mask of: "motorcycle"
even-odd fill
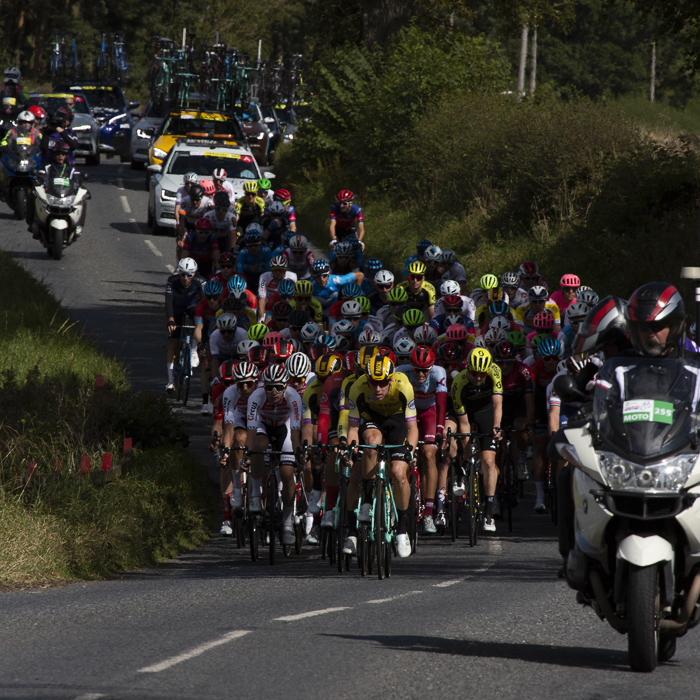
[[[41,155],[37,139],[19,136],[9,141],[0,159],[0,198],[8,204],[13,210],[17,219],[26,219],[30,203],[36,171],[40,165]]]
[[[86,212],[86,201],[91,199],[90,193],[83,187],[81,182],[73,178],[58,177],[54,175],[38,177],[34,186],[35,206],[35,219],[31,229],[37,238],[37,235],[50,256],[57,260],[61,259],[64,248],[72,244],[81,233],[77,230],[84,220]]]
[[[609,360],[597,374],[592,405],[553,437],[558,454],[571,465],[560,471],[559,490],[560,518],[564,518],[564,535],[560,528],[560,549],[566,556],[564,572],[570,587],[578,591],[577,602],[590,606],[619,633],[627,634],[629,664],[634,671],[650,672],[675,654],[677,639],[700,622],[700,481],[699,437],[700,363],[680,359],[619,357]],[[564,402],[587,400],[570,376],[555,378],[554,389]]]

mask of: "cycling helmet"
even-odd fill
[[[71,122],[74,117],[73,111],[66,104],[56,109],[53,116],[55,120],[59,122],[66,121]]]
[[[334,250],[336,257],[341,255],[345,255],[350,256],[354,251],[354,247],[352,243],[348,240],[344,240],[337,244]]]
[[[213,198],[214,206],[218,208],[230,207],[230,200],[229,196],[227,192],[222,190],[215,193]]]
[[[335,337],[330,335],[326,333],[323,333],[316,338],[314,342],[315,344],[327,347],[328,350],[331,351],[335,348],[337,342]]]
[[[251,326],[247,333],[247,338],[253,340],[262,341],[264,338],[270,331],[269,327],[262,323],[258,323]]]
[[[421,239],[417,244],[417,253],[420,255],[424,254],[425,250],[431,246],[432,246],[432,242],[427,239]]]
[[[348,335],[340,335],[336,337],[336,345],[333,351],[340,354],[346,353],[350,349],[351,343],[350,339]]]
[[[314,342],[318,338],[321,333],[321,327],[314,322],[307,322],[301,329],[300,333],[302,340],[309,343]]]
[[[362,291],[359,285],[354,283],[350,283],[343,286],[339,294],[347,299],[355,299],[360,296],[362,296]]]
[[[233,266],[235,263],[235,259],[234,255],[230,252],[223,252],[220,257],[220,265],[228,264]]]
[[[281,333],[277,332],[269,332],[263,337],[262,342],[263,347],[269,348],[272,354],[275,344],[285,339]]]
[[[210,220],[202,217],[198,219],[195,223],[195,228],[203,233],[211,232],[212,228],[212,224]]]
[[[551,337],[545,337],[540,343],[538,347],[539,354],[544,358],[558,358],[561,352],[561,345],[559,341]]]
[[[550,332],[555,324],[555,319],[553,314],[550,310],[546,309],[536,314],[533,320],[533,326],[538,331]]]
[[[454,309],[458,311],[461,316],[462,303],[462,299],[460,295],[452,294],[443,297],[443,307],[446,313],[450,309]]]
[[[28,111],[32,113],[35,117],[37,121],[42,122],[46,117],[46,112],[43,108],[38,105],[30,106]]]
[[[270,348],[271,356],[277,360],[282,359],[286,362],[293,354],[294,350],[291,344],[285,339],[283,340],[279,340]]]
[[[383,265],[381,261],[377,258],[370,258],[365,262],[364,267],[367,272],[373,273],[376,280],[376,274],[382,269]]]
[[[188,171],[184,176],[184,184],[186,185],[191,184],[189,185],[199,184],[199,175],[193,171]]]
[[[235,381],[235,366],[238,364],[237,361],[231,360],[227,360],[220,365],[219,372],[219,379],[226,384],[229,384]]]
[[[502,274],[500,280],[500,286],[505,287],[518,287],[520,281],[518,275],[514,272],[509,271]]]
[[[400,304],[408,300],[408,294],[405,288],[401,287],[397,287],[389,291],[387,297],[389,303],[396,304]]]
[[[521,264],[519,269],[520,275],[525,276],[534,276],[539,274],[539,270],[538,265],[534,262],[530,261],[526,261]]]
[[[381,356],[388,357],[396,365],[396,359],[395,355],[393,351],[388,345],[382,345],[377,348],[377,354]]]
[[[291,194],[288,190],[284,189],[278,189],[273,193],[273,198],[278,201],[285,202],[291,199]],[[271,183],[270,183],[265,189],[269,189],[271,187]]]
[[[247,289],[247,284],[243,277],[239,275],[235,275],[228,281],[227,286],[229,291],[233,293],[238,292],[243,292]]]
[[[664,282],[650,282],[640,287],[633,293],[624,309],[624,313],[629,331],[629,339],[634,348],[644,355],[654,357],[660,356],[678,344],[682,337],[685,326],[685,309],[683,299],[675,286]],[[668,328],[668,334],[665,343],[661,344],[656,337],[651,338],[644,332],[650,324],[658,328]]]
[[[380,269],[375,275],[374,279],[375,283],[379,285],[383,285],[392,284],[394,281],[394,275],[389,271],[384,269]]]
[[[395,368],[394,363],[388,357],[377,354],[368,361],[366,367],[366,373],[368,376],[370,381],[384,381],[392,378],[394,374]]]
[[[337,335],[354,334],[355,330],[356,330],[354,324],[349,320],[345,319],[341,319],[333,325],[331,331],[332,335],[336,336]]]
[[[298,234],[291,237],[289,243],[289,248],[294,251],[304,251],[308,249],[308,241],[306,237]]]
[[[196,262],[191,258],[187,257],[180,260],[178,264],[178,273],[190,276],[196,275],[198,267]]]
[[[239,342],[236,348],[237,354],[241,357],[246,357],[251,349],[260,345],[259,341],[251,339],[246,339]]]
[[[261,237],[264,232],[263,228],[260,224],[253,222],[246,227],[245,232],[246,234],[251,233],[258,233]]]
[[[307,311],[303,309],[292,309],[288,319],[290,326],[296,328],[300,330],[308,323],[310,319]]]
[[[440,261],[442,251],[437,245],[432,245],[424,251],[424,258],[426,262],[432,262],[436,263]]]
[[[201,200],[204,195],[204,188],[199,184],[193,184],[190,189],[189,192],[190,199],[193,201],[197,200]]]
[[[217,326],[220,331],[232,331],[236,329],[237,325],[237,319],[235,315],[231,313],[224,312],[217,317]]]
[[[397,358],[403,360],[407,361],[413,351],[417,346],[415,342],[407,337],[399,339],[394,347]]]
[[[25,110],[20,112],[17,118],[17,123],[21,122],[32,123],[35,121],[35,115],[29,111]]]
[[[530,301],[537,300],[547,300],[548,296],[546,288],[542,286],[536,285],[531,288],[528,292],[528,296]]]
[[[224,181],[227,177],[227,172],[222,168],[218,168],[213,171],[212,176],[213,179]]]
[[[313,288],[312,283],[308,280],[300,280],[295,283],[294,288],[294,293],[295,297],[311,297],[313,292]]]
[[[257,193],[259,186],[257,181],[246,181],[243,188],[245,193]]]
[[[312,267],[312,275],[319,275],[328,274],[330,271],[330,267],[328,261],[321,259],[315,261]]]
[[[279,201],[274,201],[269,205],[268,212],[273,216],[280,216],[284,215],[285,211],[285,207],[283,203]]]
[[[364,347],[356,351],[355,356],[355,373],[358,375],[362,373],[371,358],[378,354],[378,347]]]
[[[312,366],[311,361],[305,353],[301,352],[295,352],[285,361],[285,367],[291,377],[298,378],[302,377],[306,378],[312,370]]]
[[[223,292],[223,287],[219,281],[212,279],[205,284],[203,289],[205,296],[210,297],[220,297]]]
[[[502,316],[496,316],[489,321],[489,329],[494,328],[498,330],[504,330],[509,333],[511,326],[509,320]],[[536,323],[537,316],[542,314],[537,314],[535,321]],[[535,325],[536,329],[538,327]]]
[[[471,350],[467,359],[468,369],[475,372],[486,372],[492,364],[492,359],[491,354],[487,349],[478,347]]]
[[[258,180],[259,190],[270,190],[272,187],[272,183],[269,179],[265,178],[259,178]]]
[[[369,314],[371,309],[371,303],[368,298],[364,296],[360,296],[355,300],[361,305],[362,314]]]
[[[573,375],[577,374],[585,368],[590,362],[590,358],[585,358],[577,357],[572,355],[565,360],[565,367],[568,372]]]
[[[288,259],[283,255],[278,255],[273,257],[270,261],[270,268],[287,269],[288,265]]]
[[[522,348],[526,347],[527,340],[525,334],[521,331],[512,331],[508,333],[508,338],[511,343],[517,348]]]
[[[573,274],[565,274],[560,281],[560,287],[570,287],[579,288],[581,283],[579,277]]]
[[[256,380],[259,375],[259,371],[255,364],[247,361],[241,361],[236,364],[233,374],[236,382],[248,380]]]
[[[290,339],[289,341],[292,345],[294,349],[295,352],[300,352],[304,354],[305,354],[305,349],[304,345],[302,341],[298,339]]]
[[[454,295],[459,296],[461,291],[460,286],[456,281],[452,280],[447,280],[443,282],[440,288],[440,292],[443,297]]]
[[[261,346],[262,345],[258,345],[249,349],[247,356],[247,360],[258,367],[262,367],[268,364],[269,360],[269,349]]]
[[[437,349],[437,355],[440,360],[447,363],[454,363],[459,362],[462,358],[462,346],[453,341],[445,341],[440,344]]]
[[[339,202],[352,202],[354,198],[354,192],[347,190],[342,190],[338,193],[337,198]]]
[[[574,301],[566,310],[566,316],[570,322],[576,319],[583,320],[588,312],[589,308],[587,304],[583,302],[579,301]]]
[[[375,330],[371,328],[365,328],[360,334],[358,338],[358,344],[362,347],[372,346],[373,347],[378,346],[381,342],[381,334]]]
[[[504,301],[505,297],[505,293],[503,291],[500,287],[495,287],[488,289],[485,293],[485,299],[487,304],[500,301]]]
[[[278,301],[273,305],[272,310],[272,315],[275,320],[287,320],[292,310],[291,306],[288,302],[284,301]]]
[[[507,303],[501,300],[495,301],[488,304],[488,311],[489,315],[493,318],[499,317],[503,318],[509,316],[509,307]],[[503,319],[507,321],[507,318]],[[508,323],[509,327],[511,325]]]
[[[277,291],[280,297],[286,298],[290,298],[294,296],[295,288],[295,282],[290,279],[285,279],[280,282],[278,286]]]
[[[397,323],[402,323],[403,316],[408,309],[407,305],[400,305],[395,309],[391,315]]]
[[[493,274],[487,274],[482,276],[479,283],[481,289],[485,291],[498,287],[499,282],[497,277]]]
[[[440,263],[447,265],[453,265],[456,261],[456,256],[455,252],[451,249],[447,248],[442,250],[440,258]]]
[[[433,327],[426,323],[415,330],[414,335],[414,340],[417,344],[430,346],[437,341],[438,337],[437,331]]]
[[[345,318],[360,318],[362,314],[362,308],[359,302],[353,299],[348,301],[343,302],[341,309],[341,315]]]
[[[497,363],[500,361],[502,362],[513,361],[516,359],[516,348],[511,342],[506,340],[507,341],[501,341],[494,346],[493,355]]]
[[[581,287],[577,292],[577,300],[582,303],[588,306],[589,310],[599,302],[599,298],[597,293],[590,288],[581,290]]]
[[[434,366],[436,359],[434,352],[429,348],[421,346],[417,346],[412,352],[410,356],[410,363],[413,368],[420,369],[429,370]]]
[[[336,372],[340,371],[344,365],[341,356],[335,353],[325,353],[316,361],[316,374],[318,378],[324,380]]]
[[[238,315],[245,309],[246,305],[244,300],[239,297],[237,292],[232,292],[227,298],[223,300],[222,305],[222,309],[226,311],[230,311]]]
[[[402,320],[403,324],[408,327],[417,327],[423,324],[425,320],[423,313],[418,309],[408,309],[403,315]]]
[[[413,275],[422,276],[426,274],[426,268],[425,264],[419,261],[415,261],[409,264],[408,271],[409,275]]]
[[[289,375],[283,364],[270,364],[262,373],[261,378],[264,384],[286,384],[289,380]]]
[[[467,341],[469,334],[468,329],[463,325],[458,323],[452,325],[447,329],[446,336],[447,339],[453,341],[461,343]]]
[[[480,335],[475,338],[474,342],[474,346],[477,347],[482,348],[486,348],[486,344],[485,342],[484,335]]]
[[[244,240],[247,246],[250,247],[261,244],[262,242],[262,235],[256,231],[247,231],[244,236]]]
[[[547,334],[539,334],[534,337],[531,342],[531,349],[538,352],[539,346],[544,339],[552,337]]]
[[[491,346],[504,341],[508,340],[508,332],[502,329],[490,328],[483,336],[486,344]]]

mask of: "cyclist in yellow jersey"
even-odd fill
[[[387,444],[403,446],[406,440],[415,453],[419,437],[413,388],[406,374],[396,372],[392,361],[386,356],[376,355],[367,362],[366,375],[357,380],[350,389],[347,401],[348,411],[348,442],[356,441],[360,444],[373,445]],[[390,456],[390,471],[398,519],[397,552],[399,557],[409,557],[411,550],[408,534],[408,509],[410,497],[410,486],[408,480],[408,466],[405,447],[392,449]],[[378,462],[376,450],[364,450],[362,457],[362,472],[364,480],[371,478]],[[370,522],[371,503],[367,502],[360,508],[359,522]],[[356,549],[356,538],[349,537],[344,551]]]
[[[436,297],[436,293],[433,285],[425,281],[426,267],[422,262],[415,261],[409,264],[408,269],[408,280],[400,283],[398,287],[406,290],[408,297],[405,303],[409,308],[416,308],[422,311],[425,317],[426,323],[433,319]]]
[[[244,196],[237,200],[235,206],[237,218],[236,228],[239,236],[245,232],[248,225],[254,222],[258,222],[263,215],[265,210],[265,200],[258,195],[259,186],[257,181],[249,181],[244,184]]]
[[[496,445],[500,438],[503,403],[503,388],[500,368],[492,360],[490,352],[486,349],[477,347],[470,352],[467,361],[468,367],[454,378],[451,389],[451,395],[460,433],[477,432],[491,436],[482,438],[480,442],[481,450],[480,457],[483,469],[484,485],[487,500],[484,521],[484,530],[494,532],[496,528],[493,517],[495,493],[498,475],[498,469],[496,465]]]
[[[546,289],[541,286],[534,286],[528,292],[529,304],[520,306],[516,309],[515,315],[516,321],[526,335],[535,331],[534,320],[535,316],[546,309],[550,310],[554,316],[555,324],[552,332],[555,339],[561,330],[561,316],[559,308],[555,303],[548,300],[548,294]]]

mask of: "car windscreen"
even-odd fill
[[[44,108],[49,114],[53,114],[58,108],[65,105],[67,96],[45,96],[42,97],[42,101]],[[73,99],[74,104],[71,108],[74,113],[79,114],[89,114],[89,110],[85,98],[81,96],[74,96]]]
[[[201,176],[211,177],[212,172],[217,169],[222,168],[226,170],[228,179],[258,179],[259,175],[254,160],[251,156],[210,152],[206,153],[193,154],[187,151],[177,151],[172,154],[168,165],[167,174],[182,175],[192,170]]]
[[[110,87],[103,87],[95,88],[86,86],[82,86],[80,91],[84,91],[92,107],[113,110],[124,110],[126,106],[122,99],[119,92]]]
[[[258,106],[252,104],[244,109],[239,106],[235,106],[235,113],[242,122],[247,123],[259,122],[262,118]]]
[[[209,135],[229,135],[234,139],[239,138],[239,125],[233,120],[228,119],[224,120],[213,119],[203,115],[195,117],[188,115],[177,116],[171,114],[163,125],[162,132],[163,135],[179,135],[183,136],[189,133],[205,133]]]

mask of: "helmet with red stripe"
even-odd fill
[[[675,286],[662,282],[650,282],[637,289],[630,298],[624,310],[630,341],[635,348],[644,355],[655,357],[664,355],[677,345],[683,334],[686,314],[683,300]]]
[[[597,352],[606,346],[614,343],[618,345],[619,349],[624,349],[627,345],[627,337],[628,331],[623,309],[627,302],[611,296],[608,296],[595,305],[588,313],[585,319],[580,325],[573,343],[573,354],[578,355]]]
[[[235,381],[235,368],[237,364],[237,361],[231,360],[227,360],[221,364],[219,371],[219,377],[222,382],[226,384],[229,384]]]
[[[430,370],[434,365],[436,360],[434,352],[431,349],[424,346],[418,346],[412,351],[410,358],[410,363],[412,367],[421,370]]]
[[[352,202],[354,198],[354,193],[349,190],[341,190],[337,196],[339,202]]]

